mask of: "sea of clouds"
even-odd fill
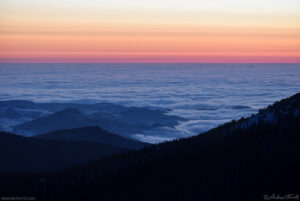
[[[255,113],[260,108],[300,91],[300,64],[0,64],[0,100],[29,100],[37,102],[68,102],[85,103],[110,102],[130,106],[166,108],[167,114],[179,116],[188,119],[174,127],[162,127],[149,130],[143,133],[133,133],[134,137],[140,140],[151,142],[157,142],[194,135],[200,133],[225,122]]]

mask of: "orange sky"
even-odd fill
[[[234,0],[229,0],[227,5],[211,4],[199,1],[186,0],[187,6],[180,1],[174,0],[172,6],[156,4],[156,0],[150,1],[143,1],[139,5],[133,0],[127,5],[122,6],[120,1],[114,0],[112,5],[105,5],[92,0],[85,4],[76,0],[74,5],[69,1],[65,0],[59,1],[53,0],[43,4],[38,1],[30,0],[26,3],[19,0],[5,0],[0,6],[0,62],[203,62],[208,63],[236,62],[240,63],[247,62],[259,63],[263,62],[288,63],[300,63],[300,14],[299,3],[293,0],[281,1],[277,0],[265,1],[276,4],[251,5],[260,2],[255,0],[248,2],[249,6],[240,4],[236,5]],[[232,8],[233,4],[237,8]],[[222,1],[216,0],[217,3]]]

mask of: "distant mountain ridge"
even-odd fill
[[[10,101],[0,101],[0,130],[12,132],[27,136],[32,136],[63,129],[69,129],[92,126],[97,126],[109,131],[123,136],[129,138],[134,134],[142,133],[143,131],[159,127],[172,127],[177,125],[181,121],[185,121],[185,119],[175,116],[165,114],[168,110],[164,109],[141,107],[130,107],[109,103],[84,104],[70,103],[36,103],[28,101],[16,100]]]
[[[91,142],[104,144],[122,148],[129,149],[140,149],[144,147],[149,146],[150,144],[137,141],[133,140],[130,140],[112,133],[95,126],[91,127],[77,128],[74,129],[60,130],[45,134],[35,136],[34,138],[41,139],[48,139],[57,140],[72,141]]]
[[[80,127],[93,126],[97,125],[98,122],[92,119],[88,118],[76,109],[72,108],[68,108],[54,113],[48,116],[36,119],[19,125],[15,127],[13,131],[17,133],[23,134],[27,136],[32,136],[43,133],[55,131],[56,130],[77,128]]]

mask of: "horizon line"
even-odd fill
[[[0,62],[0,64],[300,64],[300,60],[299,62]]]

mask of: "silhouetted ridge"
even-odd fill
[[[50,116],[54,116],[67,115],[79,115],[81,114],[77,109],[73,108],[69,108],[65,109],[53,114],[54,115],[50,115]]]
[[[179,121],[185,121],[185,119],[175,116],[165,114],[168,110],[164,109],[152,108],[152,109],[144,107],[129,107],[108,103],[85,104],[67,103],[35,103],[28,101],[0,101],[0,128],[4,131],[17,133],[24,136],[33,136],[58,130],[69,129],[93,126],[98,126],[108,131],[122,136],[128,138],[134,138],[135,134],[143,133],[148,130],[154,129],[158,127],[172,127],[178,125]]]
[[[67,168],[87,162],[87,161],[99,159],[128,151],[128,149],[125,149],[103,144],[87,142],[72,142],[53,140],[46,140],[26,137],[15,135],[10,133],[0,132],[0,161],[1,159],[0,173],[15,172],[29,172],[46,171]]]
[[[140,149],[146,146],[149,146],[149,144],[133,140],[127,139],[125,138],[112,133],[105,130],[96,126],[91,126],[93,127],[89,127],[70,129],[56,131],[49,133],[36,136],[34,137],[41,139],[66,140],[64,141],[82,141],[100,143],[114,146],[129,149]]]
[[[40,118],[29,122],[24,123],[19,125],[14,128],[14,132],[23,134],[24,135],[31,136],[57,130],[75,128],[89,126],[93,125],[97,125],[98,122],[95,120],[87,118],[86,116],[76,109],[70,108],[69,108],[57,112],[45,117]]]

